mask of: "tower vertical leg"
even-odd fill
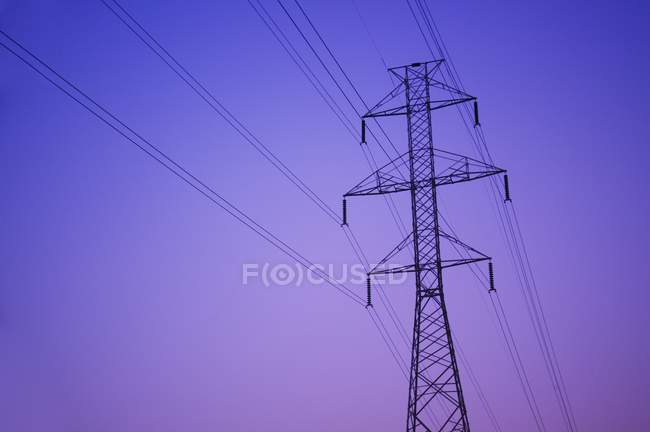
[[[416,285],[416,292],[407,422],[407,432],[428,431],[469,432],[469,427],[444,298],[440,249],[440,234],[438,216],[429,90],[428,64],[408,66],[405,73],[409,147],[409,161]],[[434,418],[429,412],[434,408],[439,415]],[[435,179],[423,187],[429,179]]]

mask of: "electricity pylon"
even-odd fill
[[[347,207],[345,199],[354,196],[379,195],[409,191],[411,196],[412,232],[393,249],[368,275],[402,272],[415,273],[416,289],[406,432],[433,431],[466,432],[470,430],[445,301],[442,276],[444,268],[484,261],[490,261],[489,257],[470,247],[440,228],[437,200],[438,187],[503,174],[505,170],[468,157],[434,148],[432,134],[432,112],[443,108],[465,103],[474,103],[475,124],[478,125],[478,108],[475,97],[435,79],[444,59],[388,69],[399,79],[399,85],[362,117],[362,144],[365,144],[366,119],[393,116],[406,116],[408,131],[408,151],[377,170],[344,195],[344,223],[347,223]],[[414,263],[394,268],[383,268],[387,263],[411,244]],[[441,252],[442,242],[452,243],[457,251],[460,247],[464,252],[459,259],[446,259]],[[494,290],[491,261],[489,267],[491,286]],[[441,93],[441,97],[432,98],[432,92]],[[405,103],[394,103],[405,96]],[[408,178],[403,177],[402,170],[408,171]],[[367,306],[371,305],[369,289]]]

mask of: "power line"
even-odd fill
[[[502,429],[494,412],[470,363],[463,352],[457,339],[455,339],[456,347],[460,361],[463,366],[467,371],[471,382],[483,407],[492,426],[497,432],[502,432]]]
[[[361,114],[357,109],[345,92],[325,63],[315,49],[293,17],[280,1],[278,1],[279,4],[296,29],[315,56],[316,56],[320,63],[341,93],[357,115],[361,118]],[[362,150],[370,167],[375,170],[378,168],[371,151],[366,152],[366,147],[362,144]],[[351,86],[355,88],[357,95],[367,108],[368,106],[358,92],[338,61],[331,50],[327,47],[329,53],[336,61],[340,69],[346,76]],[[302,12],[310,23],[313,29],[319,36],[323,44],[326,44],[309,18],[303,8],[301,8]],[[386,199],[388,205],[394,218],[399,217],[399,214],[389,205],[393,202],[390,197]],[[377,142],[380,147],[390,160],[390,157],[377,139]],[[350,230],[351,237],[354,237],[354,233]],[[393,145],[393,149],[399,154],[396,148]],[[272,20],[272,17],[266,12],[268,17]],[[391,310],[388,310],[392,320]],[[402,220],[401,225],[402,227],[404,225]],[[405,231],[402,235],[406,235]],[[391,305],[392,312],[394,310]],[[278,28],[277,24],[274,25]],[[362,263],[364,261],[360,259]],[[294,47],[294,52],[296,51]],[[375,139],[377,138],[373,135]]]
[[[398,328],[399,319],[389,299],[385,295],[381,286],[378,291],[380,295],[379,297],[383,305],[386,309],[394,325]],[[396,355],[397,349],[391,337],[387,337],[382,334],[382,337],[393,357],[396,361],[401,370],[403,367],[403,360],[399,360],[401,357],[401,355]],[[260,13],[254,5],[249,1],[249,3],[253,8],[257,14],[262,20],[267,27],[274,35],[278,41],[289,55],[297,66],[300,64],[296,61],[293,57],[289,49],[286,48],[284,43],[275,35],[275,31],[271,28],[264,17],[262,17]],[[347,231],[346,234],[351,245],[356,252],[354,241],[360,250],[360,246],[352,230],[349,227],[345,227],[349,232],[349,236]],[[276,30],[280,33],[282,32],[277,24],[259,1],[258,0],[258,5],[263,11],[267,17],[272,23]],[[376,166],[376,162],[375,162],[371,152],[366,153],[365,146],[362,145],[362,149],[364,153],[368,162],[372,166]],[[340,91],[343,91],[341,86],[338,83],[327,67],[321,59],[321,65],[325,68],[329,75],[335,82]],[[300,58],[300,55],[295,48],[287,38],[284,34],[282,34],[283,38],[287,45],[289,45],[292,51]],[[378,314],[377,317],[380,321],[381,327],[378,327],[378,329],[382,328],[388,336],[389,334],[382,322],[380,317]],[[438,423],[434,413],[429,412],[428,414],[432,419],[433,423]],[[303,38],[305,37],[295,21],[291,19],[298,31],[302,34]],[[315,55],[318,55],[313,48],[307,39],[306,43],[307,42],[310,46]],[[352,103],[351,105],[357,114],[358,115],[360,114],[356,109]],[[390,209],[390,202],[393,201],[387,199],[387,203]],[[348,102],[351,103],[351,100],[344,94]],[[391,212],[395,219],[395,213],[391,208]],[[306,74],[304,68],[300,68],[303,73]],[[361,262],[365,262],[359,256],[358,257]],[[376,139],[376,138],[371,131],[371,135]],[[305,62],[304,61],[301,57],[301,61]],[[367,270],[368,268],[366,263]]]
[[[542,355],[568,430],[576,430],[577,426],[561,371],[544,312],[541,303],[521,232],[518,232],[519,240],[514,230],[509,210],[513,212],[513,218],[517,219],[514,206],[505,204],[503,216],[499,206],[500,185],[492,180],[491,186],[498,216],[501,224],[505,242],[517,271],[518,278],[524,294],[528,311]],[[445,66],[447,73],[454,84],[460,88],[464,89],[457,71],[436,25],[428,4],[423,0],[415,0],[422,15],[431,37],[440,53],[446,59]],[[467,130],[474,143],[478,153],[482,160],[492,160],[482,127],[478,124],[472,133],[467,123],[466,117],[471,122],[472,114],[467,106],[463,115],[459,106],[459,112]],[[406,1],[431,53],[435,56],[412,8],[409,0]],[[519,242],[524,252],[525,260],[521,258],[522,253],[519,249]],[[513,240],[512,245],[508,237],[509,232]],[[521,268],[521,277],[518,273]]]
[[[361,95],[349,76],[342,67],[340,63],[320,33],[315,26],[298,0],[294,0],[295,3],[326,50],[358,98],[362,103],[367,112],[370,108],[369,106]],[[390,138],[379,122],[375,121],[375,123],[378,127],[387,141],[388,141],[395,152],[399,154],[399,152]],[[282,4],[281,0],[277,0],[289,17],[290,16],[288,12]]]
[[[535,395],[530,384],[526,370],[523,365],[520,354],[512,334],[511,328],[503,311],[500,301],[495,303],[491,295],[490,297],[497,317],[502,334],[507,343],[508,350],[527,402],[532,414],[538,431],[545,431],[546,429]]]
[[[491,300],[498,323],[498,327],[501,331],[506,351],[510,356],[521,386],[534,419],[538,430],[543,430],[540,420],[539,412],[529,381],[525,375],[525,370],[518,352],[516,342],[506,330],[510,326],[503,323],[507,320],[504,312],[501,306],[501,315],[492,299]],[[457,342],[457,346],[459,353],[459,357],[464,366],[468,371],[470,377],[470,381],[474,387],[495,430],[500,430],[500,426],[488,401],[469,363],[464,360],[460,345]],[[470,264],[469,268],[479,283],[488,291],[487,278],[483,271],[474,264]],[[470,256],[467,251],[458,247],[452,243],[452,247],[460,257],[466,257]],[[441,215],[443,221],[453,235],[457,237],[453,226]]]
[[[516,371],[524,392],[530,409],[538,430],[544,430],[543,420],[540,413],[532,387],[527,377],[523,363],[518,353],[518,349],[513,336],[509,338],[499,318],[499,325],[501,326],[502,332]],[[410,10],[430,51],[432,56],[436,57],[420,24],[411,5],[410,0],[406,0]],[[457,106],[458,111],[468,132],[471,134],[466,118],[462,114],[462,108]],[[420,12],[423,13],[422,6],[418,0],[414,0]],[[437,47],[439,47],[436,38],[432,38]],[[458,86],[457,82],[453,80],[451,85]],[[482,152],[478,151],[483,161],[484,160]],[[507,243],[509,251],[512,253],[509,243]],[[464,87],[457,87],[459,88],[464,91]],[[426,26],[430,29],[430,24]],[[447,69],[449,66],[445,64]],[[519,370],[521,367],[521,373]]]
[[[351,101],[334,75],[321,57],[291,14],[281,1],[277,0],[284,13],[288,17],[303,40],[317,59],[335,85],[343,95],[356,114],[361,118],[361,113]],[[297,0],[294,0],[310,26],[333,60],[365,108],[369,109],[367,104],[346,72],[304,9]],[[394,220],[403,236],[407,235],[406,229],[393,200],[392,196],[389,195],[384,197]],[[369,148],[366,155],[366,149],[367,143],[360,143],[371,170],[376,171],[379,167]],[[405,177],[401,172],[401,167],[395,163],[369,127],[368,129],[369,133],[375,140],[383,152],[403,178]],[[379,122],[373,119],[399,158],[403,161],[403,156],[397,149]]]
[[[34,63],[4,42],[0,41],[0,45],[59,90],[72,99],[116,132],[133,144],[159,164],[240,222],[311,272],[324,279],[327,283],[358,304],[366,304],[361,297],[340,283],[333,280],[313,263],[258,223],[170,157],[127,125],[71,82],[65,78],[37,56],[1,29],[0,34],[12,44],[38,63]]]
[[[395,85],[395,79],[393,75],[388,71],[389,67],[378,45],[373,36],[369,26],[364,18],[358,5],[356,0],[352,0],[351,2],[360,21],[367,35],[377,54],[389,77],[391,84]]]
[[[307,79],[330,109],[337,117],[355,140],[359,141],[359,136],[357,132],[350,129],[351,122],[347,116],[324,86],[320,80],[307,63],[270,14],[259,0],[257,0],[258,6],[256,7],[251,0],[248,0],[251,7],[262,21],[292,60]],[[392,197],[384,197],[394,220],[395,220],[402,235],[406,235],[404,224],[398,212],[394,209],[395,205],[392,200]],[[371,170],[376,170],[378,166],[369,148],[362,143],[362,150]],[[343,90],[322,60],[321,65],[326,68],[328,75],[332,78],[339,89]],[[389,159],[391,158],[378,140],[377,143]],[[370,134],[376,141],[376,137],[370,128],[368,128]],[[344,116],[345,120],[341,118],[337,110]],[[356,113],[359,114],[353,104],[352,106]],[[265,16],[257,9],[259,8],[263,12]],[[350,100],[346,95],[346,100]]]
[[[542,350],[545,355],[545,361],[555,390],[559,399],[560,407],[567,419],[567,426],[569,430],[576,430],[577,426],[565,385],[556,355],[555,350],[537,288],[521,231],[519,228],[518,234],[533,288],[528,290],[534,293],[534,299],[531,293],[531,304],[535,313],[541,340]],[[508,214],[508,209],[512,210],[515,219],[516,215],[515,207],[511,204],[509,206],[504,204],[506,217],[517,251],[518,256],[522,253],[518,251],[517,236],[512,229],[512,222]],[[440,42],[445,56],[449,58],[449,63],[451,66],[449,73],[452,77],[458,73],[446,47],[443,40],[440,37]],[[435,41],[436,32],[439,37],[439,31],[434,21],[429,7],[426,1],[422,1],[426,7],[427,14],[430,20],[430,26]],[[487,156],[489,160],[492,160],[484,134],[483,130],[479,125],[476,130]],[[499,185],[493,182],[493,188],[499,189]],[[539,315],[541,315],[544,327],[541,327]],[[460,77],[457,78],[461,86]],[[466,114],[471,117],[471,112]],[[519,257],[522,266],[521,257]],[[536,311],[539,307],[539,313]]]
[[[263,6],[258,0],[258,4],[275,28],[277,32],[281,34],[284,40],[284,44],[276,35],[276,38],[281,44],[285,50],[290,56],[296,65],[299,63],[293,58],[293,56],[290,51],[300,58],[300,61],[304,64],[305,62],[291,42],[282,31],[267,10]],[[363,143],[361,147],[368,163],[371,168],[375,170],[378,168],[377,164],[372,154],[366,147]],[[393,210],[394,204],[390,197],[385,197],[390,210],[392,215],[399,227],[398,218],[403,228],[404,224],[399,215],[395,210]],[[399,319],[396,314],[392,305],[388,300],[388,306],[387,310],[392,320]],[[267,27],[275,36],[275,32],[257,10],[253,4],[249,1],[249,2],[255,11],[258,15],[264,22]],[[358,241],[355,236],[353,231],[348,227],[346,228],[349,232],[349,241],[354,240],[357,244],[359,248]],[[307,74],[304,70],[304,68],[301,68],[306,77],[312,82],[311,78]],[[306,69],[313,75],[313,71],[305,64]],[[333,76],[328,70],[329,75],[332,79],[336,81],[336,80]],[[342,87],[336,82],[335,83],[338,88],[342,90]],[[357,139],[359,135],[352,134],[353,138]],[[285,43],[290,46],[290,50],[285,47]],[[327,68],[322,60],[320,64]],[[406,232],[402,231],[402,235],[406,236]],[[346,95],[346,100],[350,101],[350,100]],[[317,81],[318,78],[315,75],[314,77]],[[356,113],[359,114],[359,112],[355,110]],[[351,242],[353,248],[355,247]],[[360,259],[361,263],[364,261]],[[393,205],[391,208],[391,202]],[[296,22],[292,20],[294,23]],[[300,32],[304,35],[304,33]],[[367,258],[365,261],[367,262]]]
[[[135,24],[135,28],[113,8],[103,0],[100,1],[150,49],[169,67],[196,93],[232,127],[260,152],[265,158],[281,171],[315,203],[324,211],[329,214],[333,213],[320,197],[299,178],[262,143],[248,128],[220,103],[212,93],[202,84],[166,49],[130,14],[115,0],[112,0],[129,20]],[[392,355],[401,369],[405,367],[404,361],[380,316],[375,312],[375,316],[370,315]],[[268,25],[265,19],[249,0],[250,4],[281,44],[282,42]],[[358,242],[352,231],[348,233],[345,226],[344,231],[354,250],[354,245],[350,237],[354,238],[358,247]],[[311,72],[309,66],[301,59],[306,69]],[[338,223],[341,219],[335,214],[334,220]],[[266,14],[272,19],[260,3],[259,5]],[[208,98],[215,102],[219,107],[214,106]],[[273,161],[266,154],[266,152],[273,156]],[[227,114],[229,118],[222,113],[219,108]],[[281,34],[281,29],[274,24]],[[143,37],[137,29],[144,33]],[[297,66],[301,66],[299,62],[295,62]],[[243,133],[240,128],[246,132],[248,136]],[[286,41],[291,42],[282,34]],[[318,83],[322,86],[319,80],[315,77]],[[296,50],[292,48],[295,53],[299,55]],[[253,137],[254,143],[249,137]],[[202,92],[193,84],[197,85]],[[309,193],[305,193],[305,188]]]
[[[294,63],[337,118],[352,137],[358,141],[360,136],[352,122],[348,116],[333,97],[321,81],[288,38],[267,10],[259,0],[256,0],[258,6],[256,7],[251,0],[247,0],[249,4],[254,11]]]
[[[144,27],[115,0],[113,1],[120,9],[153,43],[157,47],[177,66],[195,83],[198,83],[201,89],[210,96],[212,100],[216,102],[219,106],[222,109],[240,126],[262,146],[265,151],[272,154],[270,150],[259,141],[259,138],[255,137],[249,129],[242,125],[242,122],[235,118],[221,103],[217,101],[213,94],[209,91],[201,84],[194,77],[184,66],[179,63],[174,56],[170,54],[168,50],[163,47]],[[148,43],[142,35],[134,28],[119,14],[103,0],[102,3],[112,12],[148,47],[157,54],[160,59],[169,67],[176,72],[178,76],[196,92],[219,114],[232,126],[241,134],[241,132],[229,119],[224,117],[221,112],[214,107],[203,95],[199,93],[197,89],[168,61],[165,58],[152,44]],[[318,204],[318,202],[323,203],[323,201],[300,179],[283,163],[273,155],[274,159],[279,163],[276,164],[267,157],[267,160],[272,163],[279,169],[278,164],[287,170],[288,170],[297,181],[291,181],[297,186],[302,185],[312,193],[316,198],[311,200]],[[390,342],[396,351],[396,346],[388,334],[387,342]],[[349,239],[347,240],[351,242],[348,232],[344,232]],[[385,328],[383,322],[380,321],[380,325]],[[341,222],[337,215],[336,222]],[[320,204],[319,206],[322,210],[326,210]],[[350,235],[354,237],[354,233],[350,231]],[[305,64],[306,68],[310,67],[303,62],[301,63]],[[248,137],[242,134],[249,142]],[[352,243],[351,244],[354,249],[354,244]],[[260,18],[264,19],[261,15]],[[264,7],[260,4],[262,8]]]
[[[331,218],[336,222],[340,223],[340,217],[308,186],[266,146],[238,119],[199,81],[164,47],[116,0],[111,0],[119,9],[137,28],[133,27],[127,20],[104,0],[100,0],[121,22],[149,48],[186,84],[243,138],[252,146],[270,163],[277,169],[292,183]]]
[[[330,56],[345,79],[367,111],[370,109],[364,98],[363,98],[347,72],[345,71],[340,62],[319,31],[305,10],[297,0],[294,1],[315,34]],[[362,118],[361,114],[354,105],[350,102],[350,98],[346,95],[341,86],[299,26],[288,10],[280,0],[276,0],[308,46],[337,87],[344,95],[346,99],[350,104],[357,115]],[[397,149],[392,141],[379,122],[373,118],[376,124],[390,144],[398,158],[404,162],[402,153]],[[369,160],[369,164],[373,170],[377,170],[379,167],[371,152],[366,157],[372,159],[372,164]],[[381,145],[370,129],[369,130],[371,134],[389,160],[392,159]],[[404,228],[403,235],[407,234],[404,226],[404,222],[399,217],[398,228]],[[395,207],[392,197],[389,195],[387,205]],[[396,165],[394,161],[392,163],[401,175],[401,167]],[[391,213],[394,217],[400,214],[391,208]],[[362,148],[365,155],[365,149],[362,144]]]
[[[250,5],[289,56],[293,62],[300,70],[331,110],[333,112],[355,140],[359,141],[359,135],[356,130],[350,130],[351,121],[333,98],[326,88],[276,22],[259,0],[257,0],[258,6],[262,11],[266,18],[261,14],[251,0],[248,0]],[[392,216],[395,220],[402,235],[406,236],[406,230],[399,228],[405,226],[398,213],[394,209],[395,205],[392,201],[392,197],[384,197],[389,208]],[[365,157],[371,169],[376,170],[378,166],[371,152],[363,142],[361,147]],[[338,88],[342,90],[341,87],[331,73],[327,70],[328,74],[335,82]],[[378,144],[389,159],[390,157],[377,139]],[[376,141],[376,137],[370,128],[368,128],[370,134]],[[337,112],[337,109],[344,116],[345,122]],[[352,106],[358,116],[360,114],[352,104]],[[321,60],[321,65],[327,68]],[[346,95],[346,100],[350,100]]]
[[[362,114],[351,100],[324,61],[313,45],[309,40],[292,15],[280,0],[277,0],[277,2],[291,22],[303,40],[305,42],[342,95],[352,109],[359,118],[361,118]],[[379,147],[389,160],[391,159],[389,154],[370,128],[368,128],[368,132],[376,141]],[[377,124],[382,133],[388,140],[393,149],[397,152],[397,150],[393,143],[381,126]],[[355,92],[367,109],[368,107],[359,94],[355,87],[353,87]],[[330,48],[326,46],[329,53],[334,58],[329,49]],[[306,17],[306,15],[302,7],[301,10]],[[315,28],[311,22],[309,21],[312,28]],[[319,35],[318,35],[322,42],[325,43]],[[346,79],[350,82],[346,74]]]
[[[315,89],[318,91],[318,87],[314,84],[314,80],[322,87],[324,92],[332,99],[332,103],[341,111],[341,109],[315,74],[278,25],[270,14],[259,1],[257,3],[275,29],[271,27],[250,0],[249,3],[267,27],[274,35],[278,41],[307,78]],[[396,346],[379,315],[375,315],[380,324],[375,323],[393,357],[401,370],[405,367],[404,362]],[[366,271],[370,271],[369,263],[357,238],[352,229],[348,226],[343,226],[344,232],[349,243],[360,262],[363,264]],[[393,307],[388,298],[386,297],[382,287],[378,283],[379,287],[379,297],[387,311],[390,318],[397,327],[396,320],[399,320]],[[321,96],[331,109],[334,110],[325,97],[319,92]],[[369,165],[371,162],[364,149],[363,150]],[[358,139],[358,135],[352,133],[353,139]],[[276,31],[280,34],[284,42],[276,35]],[[299,63],[294,57],[298,57]],[[300,66],[301,62],[304,68]],[[350,120],[345,116],[346,120]]]

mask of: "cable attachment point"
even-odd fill
[[[368,276],[367,279],[367,301],[366,308],[370,307],[374,307],[372,306],[371,289],[371,283],[370,276]]]
[[[509,178],[507,174],[505,174],[504,177],[505,201],[504,199],[504,202],[511,202],[509,182]]]
[[[478,103],[476,99],[475,99],[473,103],[474,109],[474,117],[475,123],[474,125],[475,127],[480,126],[479,117]]]
[[[361,144],[366,144],[366,123],[365,119],[362,119],[361,128]]]
[[[348,225],[347,220],[347,200],[344,198],[342,202],[342,222],[341,226],[346,226]]]
[[[491,260],[488,264],[489,276],[489,280],[490,288],[488,292],[489,293],[497,292],[496,291],[494,281],[494,273],[493,264]]]

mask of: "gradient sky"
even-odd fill
[[[407,385],[363,309],[326,286],[274,287],[241,283],[242,263],[287,262],[283,255],[177,180],[9,55],[0,50],[0,166],[2,190],[0,240],[0,431],[206,431],[225,430],[312,431],[401,430],[405,425]],[[539,2],[431,2],[439,26],[468,91],[480,97],[482,122],[496,163],[510,170],[512,190],[578,424],[581,431],[645,431],[649,422],[650,350],[648,343],[650,272],[647,261],[650,145],[648,138],[650,4],[642,1],[551,1]],[[0,1],[0,26],[271,230],[319,264],[357,262],[341,231],[194,95],[98,1]],[[123,4],[286,163],[335,209],[341,195],[369,172],[360,151],[245,2],[123,0]],[[482,291],[467,270],[455,270],[446,278],[452,324],[504,430],[532,430],[532,421]],[[558,412],[485,187],[477,183],[444,191],[443,208],[465,241],[495,257],[498,285],[551,431],[562,430]],[[390,89],[390,80],[350,1],[304,0],[303,4],[368,102],[377,101]],[[380,51],[391,66],[430,58],[403,1],[356,0]],[[400,238],[382,201],[369,198],[351,202],[350,220],[371,260],[379,260]],[[404,322],[411,321],[413,288],[408,284],[388,290]],[[465,382],[470,420],[475,431],[492,430],[472,388]],[[437,146],[473,156],[468,138],[445,131],[437,136]],[[274,1],[267,6],[288,31],[287,21]],[[405,149],[397,123],[394,129],[397,144]]]

